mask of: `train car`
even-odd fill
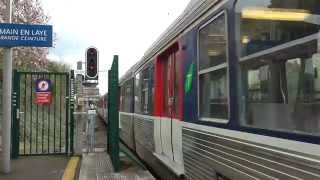
[[[245,179],[320,179],[320,77],[320,0],[192,0],[184,12],[161,36],[146,53],[144,57],[127,72],[120,80],[120,134],[122,141],[155,171],[168,170],[169,173],[159,173],[159,177],[163,179],[181,178],[198,180],[213,179],[234,180]]]

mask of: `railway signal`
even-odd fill
[[[94,47],[89,47],[86,51],[86,66],[85,79],[88,80],[98,80],[98,50]]]

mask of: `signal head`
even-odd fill
[[[91,47],[86,50],[86,80],[98,80],[98,50],[96,48],[92,47]]]

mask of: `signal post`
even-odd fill
[[[95,47],[90,47],[86,50],[85,57],[85,76],[83,84],[85,86],[84,91],[84,95],[85,103],[87,106],[87,117],[88,128],[86,134],[87,132],[87,152],[94,152],[95,136],[95,130],[94,132],[96,122],[95,122],[97,117],[96,110],[94,106],[95,102],[99,99],[99,92],[96,86],[97,86],[98,82],[98,62],[99,58],[98,51]]]

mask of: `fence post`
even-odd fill
[[[12,104],[12,120],[13,118],[12,126],[12,138],[11,156],[13,159],[17,159],[19,155],[19,134],[20,126],[19,128],[20,116],[19,110],[20,102],[20,76],[16,69],[15,71],[14,69],[13,83],[13,87]]]
[[[74,100],[75,88],[75,81],[74,70],[71,70],[70,74],[70,152],[72,156],[74,152],[74,110],[75,104]]]
[[[70,124],[69,119],[70,113],[69,115],[70,110],[69,112],[70,106],[70,86],[69,88],[70,84],[70,75],[68,72],[66,75],[66,102],[65,100],[66,104],[66,125],[65,123],[66,127],[66,131],[65,133],[66,145],[65,149],[66,151],[66,155],[68,155],[70,151],[69,146],[69,136],[70,138],[69,134],[70,130],[69,132]]]
[[[110,139],[108,136],[108,142],[110,149],[108,149],[115,171],[117,172],[120,170],[119,149],[119,89],[118,68],[118,55],[115,55],[113,61],[110,73],[109,72],[108,82],[109,88],[108,94],[109,92],[109,97],[108,102],[109,100],[108,115],[108,121],[109,125],[108,128]]]
[[[110,100],[111,84],[111,70],[108,70],[108,89],[107,93],[108,91],[107,98],[108,96],[107,101],[107,120],[108,118],[107,123],[107,148],[108,154],[111,154],[111,144],[110,146],[111,138],[111,133],[110,126],[111,128],[110,121],[110,109],[111,105]]]

